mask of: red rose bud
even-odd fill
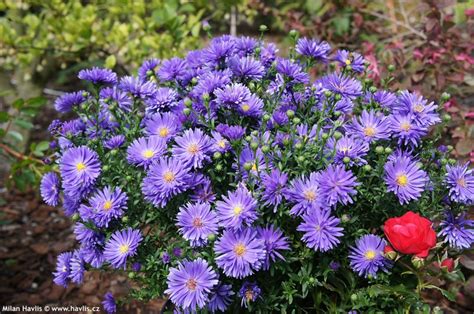
[[[413,256],[411,260],[412,263],[414,267],[418,269],[422,267],[424,264],[425,260],[426,259],[422,258],[416,256]]]
[[[429,250],[436,245],[436,234],[432,227],[431,221],[413,212],[410,211],[402,216],[388,219],[384,225],[384,232],[394,250],[404,254],[413,255],[424,259],[429,254]]]
[[[448,272],[452,272],[454,270],[455,264],[454,260],[451,258],[447,258],[441,262],[441,267],[442,269],[446,269]]]
[[[384,252],[384,256],[388,259],[393,260],[395,260],[398,254],[397,253],[390,245],[386,245],[383,252]]]

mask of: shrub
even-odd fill
[[[54,121],[50,129],[56,140],[56,170],[45,175],[40,186],[43,198],[50,205],[62,204],[66,213],[75,221],[75,233],[80,245],[75,251],[60,254],[54,275],[56,284],[82,283],[85,270],[125,271],[138,284],[129,297],[141,300],[167,295],[178,310],[282,312],[301,311],[370,311],[401,309],[421,310],[424,306],[420,294],[424,289],[437,289],[452,300],[453,293],[431,284],[431,279],[449,274],[453,279],[462,275],[453,261],[462,249],[469,248],[474,240],[473,222],[465,218],[464,211],[474,200],[474,177],[468,168],[447,157],[449,149],[438,145],[444,115],[437,104],[409,91],[390,91],[388,86],[378,90],[367,76],[365,59],[357,53],[339,50],[334,53],[326,42],[302,38],[290,32],[296,46],[290,49],[288,58],[278,57],[275,45],[254,38],[223,36],[214,38],[205,49],[189,52],[185,58],[144,61],[136,76],[117,77],[112,71],[98,68],[82,70],[78,76],[89,83],[91,89],[64,95],[54,103],[60,112],[74,111],[78,117],[66,122]],[[103,306],[110,312],[115,311],[117,303],[111,294],[107,294]],[[323,75],[314,81],[307,72],[315,66]],[[393,80],[389,77],[383,80],[386,85]]]

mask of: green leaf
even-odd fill
[[[8,121],[10,118],[9,114],[7,112],[1,111],[0,114],[0,123],[4,123]]]
[[[14,124],[21,128],[29,130],[33,128],[33,124],[30,122],[25,120],[19,119],[15,119],[14,122]]]
[[[105,61],[105,64],[104,64],[106,68],[113,69],[115,67],[116,63],[116,59],[114,55],[111,55],[107,57]]]
[[[46,151],[49,147],[49,142],[45,141],[42,141],[38,143],[35,149],[37,151]]]
[[[13,139],[18,142],[22,142],[23,140],[24,139],[22,134],[16,131],[12,130],[10,130],[7,135]]]
[[[27,104],[29,107],[38,108],[44,106],[47,102],[46,98],[40,96],[38,97],[31,98],[27,100]]]
[[[14,107],[12,108],[19,109],[25,104],[23,103],[25,103],[23,99],[21,98],[16,100],[15,100],[12,105]]]

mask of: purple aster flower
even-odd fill
[[[75,148],[69,148],[63,155],[60,162],[60,170],[64,188],[67,189],[71,188],[76,189],[80,186],[86,188],[93,184],[100,174],[100,162],[97,153],[86,146],[82,146]]]
[[[351,196],[357,194],[355,187],[361,184],[356,181],[356,178],[350,170],[346,170],[343,165],[329,165],[321,174],[319,181],[320,192],[326,200],[327,204],[330,206],[336,205],[338,202],[346,206],[349,203],[353,203]]]
[[[148,167],[153,163],[159,159],[166,153],[167,149],[166,142],[161,138],[157,136],[152,136],[147,138],[143,137],[136,139],[131,143],[127,150],[127,160],[130,164],[139,166]]]
[[[105,237],[102,233],[92,230],[87,227],[82,223],[76,223],[74,230],[74,234],[76,235],[76,239],[81,243],[80,249],[82,257],[86,263],[90,264],[94,267],[99,268],[103,265],[104,261],[103,250],[103,246],[105,243]]]
[[[84,260],[79,250],[75,250],[70,260],[70,273],[69,278],[70,276],[71,281],[77,284],[82,284],[84,276],[85,269]]]
[[[56,266],[56,271],[52,274],[54,275],[54,279],[53,280],[55,284],[65,287],[67,287],[68,282],[69,282],[71,269],[70,265],[73,254],[72,252],[64,252],[58,256]]]
[[[406,91],[401,92],[396,101],[394,108],[394,112],[403,115],[411,115],[416,123],[421,127],[428,127],[441,122],[439,115],[437,111],[438,106],[432,102],[430,103],[425,99],[421,96],[411,92],[404,90]]]
[[[85,129],[85,125],[83,121],[79,119],[73,119],[75,120],[66,121],[63,123],[61,128],[59,134],[65,137],[73,137],[78,135],[84,131]]]
[[[166,252],[165,251],[162,255],[162,261],[164,264],[168,264],[171,260],[171,259],[170,255]]]
[[[256,117],[258,117],[257,118],[263,115],[263,110],[264,104],[262,100],[257,96],[254,94],[252,94],[247,101],[239,104],[238,107],[238,112],[245,116]]]
[[[216,261],[217,266],[222,269],[225,275],[235,278],[243,278],[253,274],[253,273],[261,268],[266,258],[265,244],[262,239],[258,237],[258,233],[255,229],[249,228],[245,228],[239,231],[230,229],[225,230],[222,236],[216,241],[214,249],[217,256]]]
[[[143,181],[142,188],[142,192],[147,201],[158,207],[165,207],[168,201],[174,196],[187,190],[189,186],[188,182],[191,178],[188,167],[180,160],[173,158],[162,158],[150,167],[146,176]]]
[[[73,107],[77,106],[83,103],[86,99],[83,95],[87,92],[83,91],[76,91],[78,92],[66,93],[64,94],[55,100],[54,106],[57,111],[62,113],[66,113],[71,111]]]
[[[343,68],[350,66],[354,72],[361,73],[364,71],[365,67],[365,61],[363,57],[363,56],[358,53],[354,52],[350,52],[346,50],[338,50],[334,59],[334,60],[338,62],[339,66]]]
[[[199,258],[193,261],[186,261],[179,263],[177,268],[171,268],[167,280],[168,289],[165,292],[174,304],[184,309],[188,309],[195,311],[204,307],[209,300],[209,296],[212,290],[218,283],[217,275],[213,269],[208,264],[205,260]]]
[[[220,124],[216,126],[216,131],[223,135],[225,137],[232,141],[238,140],[242,138],[245,134],[245,129],[238,125],[234,125]]]
[[[196,169],[202,168],[205,162],[209,162],[211,160],[209,155],[212,153],[212,146],[213,144],[212,139],[201,130],[199,129],[189,129],[184,132],[184,134],[176,138],[175,137],[176,146],[173,147],[173,153],[175,157],[183,161],[186,165]]]
[[[336,271],[340,269],[341,265],[339,262],[335,261],[331,261],[329,265],[329,268],[333,270],[334,271]]]
[[[179,231],[183,236],[183,238],[191,242],[191,246],[201,246],[205,244],[209,235],[217,233],[218,227],[218,220],[215,212],[211,210],[210,204],[198,202],[194,204],[190,203],[180,208],[177,217],[177,226],[179,227]]]
[[[344,158],[348,157],[350,160],[348,164],[349,166],[356,165],[360,166],[368,163],[364,158],[367,154],[369,150],[369,144],[361,139],[356,138],[352,136],[345,135],[337,141],[333,138],[329,138],[327,145],[326,154],[331,156],[334,152],[334,162],[338,164],[344,164]]]
[[[265,203],[263,204],[265,205],[273,207],[274,214],[277,210],[277,208],[283,200],[283,196],[287,193],[287,187],[288,175],[279,171],[278,169],[273,169],[271,173],[264,173],[262,177],[262,185],[264,189],[262,195],[262,199]]]
[[[239,229],[245,225],[249,226],[258,218],[257,207],[257,201],[253,198],[251,194],[243,185],[239,185],[239,187],[233,192],[228,191],[227,196],[222,197],[223,200],[216,203],[217,217],[218,215],[219,222],[222,227],[227,228]]]
[[[182,253],[182,249],[179,247],[174,247],[172,251],[174,256],[179,257],[181,257]]]
[[[232,286],[221,283],[219,283],[211,292],[209,299],[208,305],[207,306],[208,310],[214,313],[218,311],[225,312],[232,301],[231,296],[235,294],[232,290]]]
[[[57,119],[56,119],[52,121],[48,127],[48,132],[49,132],[51,136],[56,137],[54,136],[58,135],[61,130],[63,122]]]
[[[147,119],[145,123],[146,133],[151,136],[157,136],[162,138],[167,141],[174,136],[180,131],[181,127],[181,123],[176,115],[170,112],[166,112],[164,113],[156,114]]]
[[[391,265],[390,261],[384,257],[384,249],[387,243],[383,239],[375,235],[364,235],[356,241],[355,246],[351,248],[351,251],[349,255],[350,263],[351,268],[360,276],[369,277],[369,276],[376,277],[378,271],[382,271],[387,272]]]
[[[382,116],[377,115],[375,111],[370,111],[368,112],[364,110],[359,117],[354,117],[351,124],[347,126],[348,131],[353,132],[356,136],[361,138],[369,142],[382,139],[388,139],[390,136],[389,129],[390,131],[390,124],[386,118],[382,114]]]
[[[116,149],[120,147],[124,144],[125,140],[125,136],[120,134],[121,135],[116,135],[104,141],[103,144],[104,147],[111,150]]]
[[[425,171],[421,170],[417,162],[412,160],[410,157],[400,157],[392,161],[388,161],[385,165],[385,174],[384,179],[387,186],[387,190],[395,193],[401,204],[408,204],[410,200],[415,200],[419,198],[424,190],[425,186],[428,181],[428,177]]]
[[[222,88],[215,91],[216,99],[217,103],[228,108],[235,108],[249,101],[251,94],[250,90],[245,86],[239,83],[233,83]]]
[[[404,115],[394,114],[389,116],[389,122],[393,137],[398,138],[398,144],[410,145],[417,146],[421,140],[422,137],[428,133],[428,128],[417,125],[411,115]]]
[[[140,67],[138,71],[138,76],[141,81],[144,82],[149,80],[150,76],[153,76],[156,72],[157,67],[159,66],[161,61],[159,59],[153,58],[151,59],[145,60]]]
[[[277,62],[276,68],[277,72],[286,77],[290,86],[294,84],[301,83],[305,83],[303,84],[309,83],[309,75],[304,71],[300,65],[289,60],[280,58]]]
[[[63,207],[65,215],[69,217],[76,213],[78,210],[80,206],[80,199],[71,196],[67,193],[65,191],[63,203]]]
[[[474,204],[474,177],[473,170],[468,168],[469,163],[462,165],[454,165],[456,166],[447,165],[446,168],[447,172],[445,181],[449,189],[449,195],[452,200],[459,203],[463,203],[469,205]]]
[[[229,67],[232,71],[233,75],[243,81],[248,80],[258,80],[262,79],[265,73],[265,69],[261,63],[261,62],[252,57],[243,57],[239,58],[238,57],[230,59],[229,63]]]
[[[235,39],[229,36],[224,35],[224,36],[219,37],[212,40],[210,45],[203,51],[203,56],[204,60],[214,66],[218,66],[222,63],[235,52]]]
[[[249,176],[249,172],[253,177],[258,177],[259,173],[263,173],[267,169],[267,165],[265,161],[265,157],[260,148],[254,152],[251,148],[245,147],[242,151],[239,157],[240,170],[242,173],[242,177],[246,180]],[[250,163],[251,167],[249,171],[245,170],[245,165]]]
[[[303,223],[300,224],[297,229],[299,231],[304,232],[302,239],[310,249],[311,247],[316,251],[325,252],[332,249],[340,243],[339,239],[343,234],[343,228],[339,227],[340,219],[337,218],[330,215],[330,210],[321,210],[317,209],[303,215]]]
[[[265,67],[267,68],[271,66],[272,64],[276,59],[276,54],[278,53],[279,49],[277,48],[275,44],[271,43],[264,45],[261,50],[260,56],[260,60]]]
[[[121,78],[120,82],[118,86],[122,90],[130,93],[136,97],[143,99],[148,99],[146,98],[151,97],[156,93],[157,87],[155,83],[151,81],[142,82],[139,78],[132,76],[126,76]]]
[[[340,73],[333,73],[323,77],[320,81],[323,88],[341,96],[353,99],[361,95],[362,95],[362,85],[358,80]]]
[[[125,112],[131,112],[133,105],[133,99],[125,92],[121,90],[114,86],[115,87],[109,87],[103,88],[100,92],[100,102],[104,105],[116,103],[119,109]]]
[[[240,56],[247,56],[253,54],[258,44],[257,40],[251,37],[245,36],[244,36],[237,38],[235,41],[235,49],[236,53]]]
[[[139,272],[141,270],[142,266],[139,262],[136,262],[132,264],[132,267],[131,267],[134,272]]]
[[[117,74],[112,71],[113,70],[102,68],[94,67],[90,69],[84,69],[79,72],[78,77],[79,79],[89,81],[95,84],[113,84],[117,83]]]
[[[328,58],[328,55],[331,49],[330,45],[325,41],[321,41],[304,38],[300,38],[297,42],[296,48],[296,52],[301,55],[316,59],[321,61],[326,62]]]
[[[212,151],[224,153],[230,150],[231,148],[229,141],[225,138],[219,133],[215,131],[212,131],[212,140],[213,142]]]
[[[161,66],[158,72],[158,77],[162,82],[175,81],[175,80],[180,81],[184,79],[188,70],[186,61],[182,59],[176,57],[171,59],[163,61]]]
[[[219,71],[206,72],[199,76],[198,84],[192,89],[191,95],[196,99],[201,100],[204,94],[212,96],[217,89],[223,88],[231,83],[231,77],[232,73],[229,70]]]
[[[372,96],[372,100],[379,104],[383,109],[388,109],[390,112],[393,108],[393,106],[397,99],[394,93],[382,90],[383,91],[380,90],[375,92]]]
[[[443,237],[450,247],[461,250],[464,249],[469,249],[474,243],[474,221],[472,220],[466,219],[466,213],[460,213],[457,217],[451,212],[447,210],[445,218],[440,224],[441,231],[437,234]]]
[[[266,253],[266,258],[263,265],[263,270],[268,270],[270,267],[270,263],[274,262],[278,259],[285,260],[284,256],[278,251],[285,250],[290,250],[290,248],[287,237],[283,235],[283,232],[278,228],[272,225],[264,227],[257,227],[257,231],[260,238],[264,241]]]
[[[178,105],[178,96],[177,92],[173,89],[166,87],[159,87],[153,95],[146,100],[146,110],[147,114],[157,113],[166,109],[168,110],[173,108]]]
[[[104,252],[104,256],[106,260],[110,263],[112,267],[117,269],[122,267],[125,271],[126,266],[127,258],[134,256],[136,254],[139,244],[142,240],[142,236],[139,230],[134,230],[131,228],[122,231],[118,231],[114,232],[112,236],[105,245]]]
[[[296,179],[291,182],[291,187],[288,192],[288,195],[286,196],[287,200],[295,204],[291,209],[290,212],[293,215],[301,215],[307,212],[316,210],[325,207],[325,201],[322,196],[320,192],[320,188],[319,184],[320,178],[320,173],[311,172],[308,178],[304,177]]]
[[[128,198],[126,194],[117,186],[114,190],[110,187],[106,187],[98,192],[89,200],[90,206],[90,211],[88,216],[86,213],[87,218],[91,219],[97,227],[108,227],[109,223],[114,219],[120,218],[124,213],[127,208],[127,204]]]
[[[260,298],[261,290],[255,282],[251,282],[245,281],[240,290],[239,291],[239,295],[242,299],[241,300],[241,306],[245,306],[247,308],[250,303],[256,301],[259,296]]]
[[[117,305],[112,293],[111,292],[107,292],[104,297],[104,299],[102,302],[103,307],[105,311],[109,314],[111,314],[116,313]]]
[[[41,195],[45,203],[51,206],[57,206],[59,203],[60,181],[57,175],[53,172],[47,172],[42,178],[40,186]]]

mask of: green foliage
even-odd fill
[[[12,108],[8,111],[0,111],[0,154],[11,163],[11,168],[8,183],[9,187],[13,185],[23,191],[36,186],[43,171],[47,171],[49,167],[45,165],[39,158],[45,157],[46,152],[49,148],[49,142],[43,141],[36,143],[32,143],[26,150],[24,154],[21,149],[27,142],[23,135],[32,130],[33,125],[30,121],[41,109],[46,103],[46,99],[42,97],[35,97],[28,99],[18,99],[12,103]]]

